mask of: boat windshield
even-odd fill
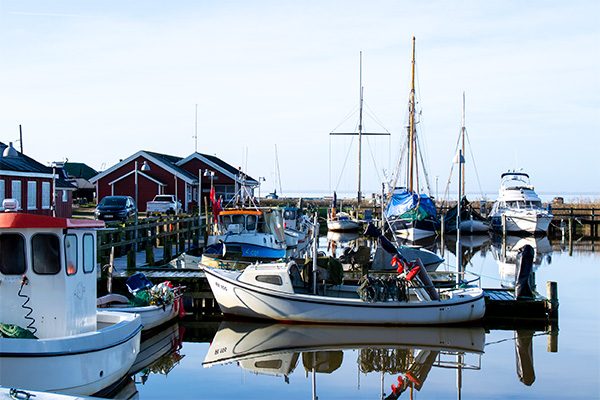
[[[519,200],[517,201],[507,201],[505,202],[505,206],[509,208],[526,209],[535,209],[542,208],[542,204],[541,201],[531,201]]]
[[[25,273],[26,268],[25,261],[25,242],[22,235],[11,233],[0,234],[0,272],[4,275],[19,275]]]
[[[288,210],[284,210],[283,218],[286,220],[295,220],[296,218],[296,211],[294,210],[286,209]]]
[[[257,230],[258,217],[255,215],[234,214],[232,215],[225,215],[221,216],[221,220],[224,230],[232,232],[253,231]]]

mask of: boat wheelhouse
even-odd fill
[[[236,208],[219,211],[216,234],[209,235],[207,253],[211,254],[216,253],[226,254],[228,258],[233,257],[239,259],[249,259],[253,260],[262,259],[273,260],[285,257],[287,247],[281,210],[270,208]]]
[[[530,183],[530,178],[527,173],[509,171],[501,175],[501,183],[499,191],[499,195],[493,206],[489,216],[493,230],[502,232],[502,231],[518,233],[535,234],[545,234],[553,217],[553,215],[545,208],[543,208],[541,200]]]
[[[93,394],[115,383],[125,375],[135,360],[140,344],[141,323],[138,315],[96,311],[97,276],[96,249],[96,230],[105,226],[103,221],[79,220],[12,212],[17,209],[15,200],[4,200],[5,212],[0,213],[0,293],[2,334],[0,338],[0,386],[14,387],[81,395]]]

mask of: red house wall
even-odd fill
[[[158,192],[158,187],[157,183],[143,176],[140,170],[145,160],[150,167],[150,171],[142,172],[147,175],[161,182],[165,185],[163,191],[164,194],[175,194],[175,175],[141,156],[137,158],[138,164],[138,210],[142,212],[146,211],[146,202],[151,201]],[[135,159],[121,166],[115,170],[98,180],[97,184],[98,188],[98,200],[110,195],[128,195],[135,199],[135,178],[133,173],[114,184],[114,193],[111,192],[111,186],[109,183],[116,180],[133,171],[135,167]],[[177,178],[177,196],[183,205],[185,202],[185,181]]]
[[[216,170],[211,166],[210,166],[196,158],[193,158],[184,164],[180,165],[181,168],[197,176],[199,169],[203,171],[207,169],[211,170],[215,172],[213,179],[213,185],[235,185],[235,181],[229,177]],[[201,180],[202,196],[202,204],[204,204],[204,198],[208,198],[210,191],[211,179],[208,175],[206,178],[202,172]],[[192,202],[196,207],[196,202]]]
[[[52,178],[21,177],[0,175],[0,179],[4,180],[5,184],[5,198],[14,198],[12,191],[12,181],[21,181],[21,197],[16,199],[19,203],[22,212],[40,215],[52,215]],[[67,191],[67,201],[62,202],[62,189],[56,189],[56,216],[67,218],[72,216],[72,191]],[[32,181],[36,181],[36,209],[30,210],[27,208],[28,198],[27,184]],[[50,184],[50,192],[49,194],[50,204],[48,208],[42,208],[42,182],[46,182]]]

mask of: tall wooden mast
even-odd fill
[[[409,100],[409,126],[408,139],[409,143],[408,176],[408,190],[412,192],[413,190],[414,164],[416,158],[415,127],[414,115],[415,113],[415,42],[416,40],[414,36],[413,36],[411,76],[411,88]]]

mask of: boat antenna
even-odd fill
[[[278,155],[277,144],[275,144],[275,155],[276,169],[278,184],[279,184],[280,194],[281,195],[283,194],[281,182],[281,177],[279,163],[278,159]]]
[[[195,151],[197,154],[198,142],[198,134],[197,130],[198,126],[198,104],[195,104],[195,129],[193,138],[195,139]]]

